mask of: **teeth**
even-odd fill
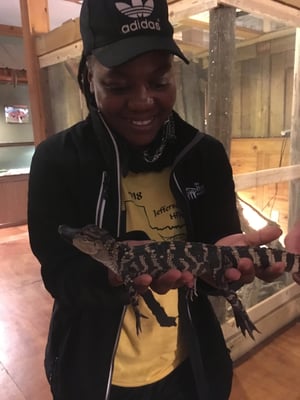
[[[152,121],[152,120],[136,121],[134,121],[133,119],[132,124],[140,126],[145,126],[151,123]]]

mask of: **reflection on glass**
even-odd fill
[[[16,146],[0,147],[0,176],[12,174],[24,173],[28,173],[29,171],[31,160],[35,149],[34,145],[24,145],[22,146]]]

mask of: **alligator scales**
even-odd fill
[[[182,271],[190,271],[195,278],[199,278],[217,288],[219,293],[231,304],[237,327],[241,329],[244,336],[247,332],[254,340],[253,331],[258,331],[248,315],[235,291],[231,289],[224,276],[226,269],[237,267],[240,258],[245,257],[250,258],[256,267],[264,268],[277,261],[282,261],[286,263],[286,271],[300,270],[300,256],[282,250],[265,247],[229,246],[218,246],[194,242],[172,241],[152,242],[142,245],[130,246],[124,242],[118,242],[106,231],[94,225],[88,225],[80,229],[74,229],[62,224],[59,228],[60,235],[81,251],[87,254],[104,265],[122,278],[125,286],[128,290],[130,301],[135,313],[137,333],[141,330],[140,317],[146,317],[139,312],[138,296],[133,283],[134,278],[142,274],[150,274],[153,278],[157,278],[171,268],[176,268]],[[165,320],[157,315],[157,320],[163,325],[175,325],[175,320],[165,314]],[[161,313],[165,311],[159,306],[156,310],[152,309],[153,314]],[[154,297],[148,304],[151,309],[154,301]]]

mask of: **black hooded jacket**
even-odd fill
[[[32,161],[29,184],[28,220],[31,248],[41,264],[42,277],[46,288],[55,299],[47,344],[45,364],[47,374],[55,400],[109,400],[109,390],[112,371],[112,360],[116,348],[127,300],[123,287],[110,287],[106,269],[62,240],[57,229],[60,224],[78,227],[94,223],[104,227],[116,238],[125,234],[122,224],[120,185],[121,174],[133,164],[139,168],[139,160],[126,159],[115,137],[105,126],[96,111],[92,110],[87,119],[60,133],[50,137],[38,146]],[[163,157],[156,168],[163,168],[165,163],[172,166],[170,186],[174,196],[185,217],[188,240],[212,243],[225,236],[240,232],[232,172],[225,150],[220,142],[208,135],[201,133],[174,113],[176,140],[166,152],[173,157]],[[221,329],[207,297],[208,288],[199,282],[198,295],[192,302],[187,299],[183,289],[179,289],[179,311],[190,348],[191,360],[201,400],[228,400],[231,385],[232,365]]]

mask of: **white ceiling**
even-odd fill
[[[51,30],[59,26],[64,22],[70,19],[75,18],[79,16],[80,8],[81,6],[78,4],[63,0],[48,0],[48,8],[50,24],[50,30]],[[0,0],[0,24],[6,25],[17,26],[21,26],[21,16],[20,11],[19,0]]]
[[[25,69],[25,64],[23,43],[23,39],[21,38],[6,36],[0,36],[0,68]],[[49,14],[50,30],[52,30],[68,20],[79,16],[81,6],[78,4],[63,0],[48,0],[48,10]],[[21,27],[21,17],[19,0],[0,0],[0,24],[3,25],[16,26]]]

